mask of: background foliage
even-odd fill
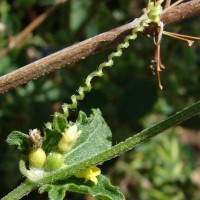
[[[86,95],[86,99],[79,104],[79,109],[91,114],[91,108],[100,108],[105,119],[114,134],[113,144],[120,142],[131,135],[156,122],[199,99],[200,63],[200,43],[195,43],[192,48],[181,42],[164,37],[162,41],[162,59],[167,69],[161,73],[164,91],[159,91],[155,77],[149,67],[153,54],[153,41],[141,35],[116,63],[112,69],[108,70],[103,78],[95,80],[95,85],[91,93]],[[176,199],[200,199],[200,170],[199,165],[200,161],[198,157],[200,147],[199,136],[200,124],[199,126],[200,117],[198,116],[189,120],[180,126],[172,129],[151,141],[140,146],[134,151],[106,163],[101,167],[114,184],[120,186],[121,191],[125,194],[127,199],[171,199],[172,195]],[[23,179],[18,170],[18,161],[19,156],[14,149],[8,146],[5,141],[8,134],[15,129],[28,133],[29,129],[37,128],[41,129],[55,111],[60,111],[62,102],[70,102],[69,98],[83,82],[86,76],[98,66],[113,49],[110,49],[71,65],[12,90],[0,96],[0,133],[1,137],[0,150],[0,171],[1,175],[0,190],[1,196],[5,195]],[[121,25],[130,21],[141,14],[141,9],[146,6],[146,1],[122,0],[68,0],[67,2],[59,6],[47,19],[44,23],[35,30],[17,47],[0,59],[0,76],[63,48]],[[0,49],[6,47],[12,37],[19,33],[40,14],[44,12],[49,6],[55,5],[55,0],[45,0],[41,1],[35,0],[28,1],[22,0],[15,1],[9,0],[0,0]],[[170,26],[165,29],[175,32],[198,36],[199,32],[200,18],[196,17]],[[77,196],[69,194],[68,199],[89,199],[89,197]],[[74,111],[71,115],[71,120],[75,120],[78,112]],[[33,193],[29,198],[36,199],[37,193]],[[43,199],[48,198],[44,195]]]

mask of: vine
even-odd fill
[[[20,161],[20,171],[27,179],[24,183],[15,190],[6,196],[4,199],[17,199],[23,196],[35,188],[41,186],[39,190],[41,193],[47,191],[49,192],[50,199],[63,199],[66,191],[74,191],[95,196],[99,195],[101,199],[125,199],[124,195],[103,176],[100,169],[96,165],[101,163],[131,149],[140,143],[154,136],[160,132],[200,112],[200,102],[199,102],[162,122],[145,130],[121,143],[112,147],[112,143],[110,139],[112,134],[109,128],[103,119],[99,110],[93,110],[93,114],[87,118],[85,113],[80,112],[78,119],[75,123],[67,121],[70,109],[76,109],[79,101],[84,99],[86,92],[90,92],[92,88],[92,80],[96,77],[100,77],[104,75],[103,69],[114,66],[114,59],[123,55],[123,49],[129,48],[130,41],[135,40],[140,32],[141,32],[152,23],[156,24],[156,28],[153,36],[156,47],[154,64],[156,65],[159,87],[162,89],[159,72],[165,67],[161,64],[160,53],[160,44],[163,34],[186,41],[189,45],[193,43],[186,38],[198,39],[196,37],[186,36],[163,31],[164,25],[160,19],[161,14],[163,10],[161,5],[164,0],[152,1],[149,0],[147,8],[144,11],[146,15],[141,21],[137,27],[133,29],[131,34],[125,37],[124,42],[118,45],[116,51],[109,54],[107,60],[99,65],[97,70],[88,75],[85,81],[85,85],[78,88],[78,94],[71,95],[71,104],[64,103],[62,107],[64,115],[56,112],[52,123],[47,123],[44,132],[44,137],[40,136],[40,131],[37,129],[30,130],[29,135],[16,131],[12,132],[8,137],[7,142],[12,145],[18,145],[18,149],[26,156],[26,159]],[[70,177],[71,179],[62,185],[57,184],[57,180],[64,180]],[[80,190],[78,182],[84,186]],[[29,165],[28,170],[26,164],[27,159]],[[102,192],[101,184],[105,187]],[[62,196],[58,196],[61,190]]]
[[[73,109],[77,108],[79,100],[83,100],[85,96],[85,93],[90,91],[92,87],[91,81],[92,81],[94,77],[99,77],[103,76],[103,69],[107,67],[112,67],[114,63],[114,58],[116,58],[122,56],[123,51],[121,50],[128,48],[131,40],[135,40],[137,37],[137,33],[144,31],[145,27],[146,27],[151,23],[156,23],[159,27],[160,25],[160,16],[162,12],[162,8],[161,3],[164,1],[151,2],[149,1],[147,8],[145,11],[147,15],[145,19],[144,19],[140,22],[139,26],[133,29],[131,35],[126,36],[123,43],[119,44],[117,47],[117,51],[114,52],[109,55],[108,54],[108,59],[107,61],[100,64],[97,70],[88,75],[85,81],[85,86],[83,86],[79,87],[77,95],[72,95],[71,98],[72,103],[70,104],[64,103],[62,107],[64,113],[68,118],[69,114],[69,109]]]
[[[98,67],[97,71],[95,71],[88,75],[85,81],[85,86],[80,86],[78,89],[78,94],[77,95],[75,94],[71,96],[71,99],[72,103],[70,104],[64,103],[62,106],[63,111],[66,117],[70,116],[69,115],[69,109],[76,109],[78,105],[78,101],[83,100],[85,96],[86,92],[90,92],[92,88],[92,86],[91,82],[95,77],[99,77],[103,76],[103,69],[108,67],[112,67],[114,64],[114,58],[121,57],[123,53],[123,49],[125,49],[129,47],[130,43],[130,41],[134,40],[137,38],[137,34],[144,31],[145,27],[149,26],[149,24],[153,23],[157,25],[157,31],[153,34],[154,36],[154,42],[156,46],[155,55],[154,53],[155,59],[151,62],[156,65],[157,77],[159,89],[160,87],[161,91],[163,87],[161,83],[160,76],[160,70],[161,72],[163,68],[164,70],[164,66],[161,62],[160,55],[160,45],[162,37],[162,34],[187,42],[190,47],[193,43],[193,41],[186,39],[188,38],[192,39],[199,40],[200,38],[196,37],[177,34],[164,31],[163,32],[164,26],[163,22],[161,22],[160,17],[163,11],[163,9],[161,5],[164,1],[165,0],[159,0],[157,1],[155,0],[152,2],[149,0],[148,5],[146,9],[144,9],[146,16],[140,23],[137,27],[133,29],[131,34],[125,37],[124,42],[118,45],[117,47],[117,51],[111,53],[108,57],[107,61],[100,64]],[[171,5],[170,7],[172,7],[182,2],[184,0],[180,0]],[[157,34],[157,41],[155,41],[155,38]],[[167,10],[168,8],[164,9]]]

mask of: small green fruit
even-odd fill
[[[30,168],[41,168],[43,167],[46,160],[46,155],[43,149],[42,148],[38,148],[36,149],[32,149],[29,154],[29,164]]]
[[[52,152],[48,154],[45,164],[45,170],[48,171],[52,171],[60,168],[63,167],[64,163],[64,156],[61,154],[53,152]]]

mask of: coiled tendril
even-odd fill
[[[131,35],[126,36],[123,43],[119,44],[117,47],[117,51],[110,54],[107,61],[100,64],[97,70],[88,75],[85,81],[85,86],[80,86],[78,90],[78,94],[76,95],[72,95],[71,98],[72,103],[70,104],[64,103],[62,106],[64,114],[68,117],[69,115],[69,109],[73,109],[77,108],[79,100],[83,100],[85,96],[85,93],[90,91],[92,87],[91,82],[94,77],[101,77],[103,74],[103,70],[104,68],[113,66],[114,62],[114,58],[120,57],[122,54],[122,50],[129,47],[129,43],[131,40],[135,40],[137,38],[137,34],[138,32],[142,32],[146,26],[150,23],[154,22],[155,23],[159,23],[160,21],[160,15],[162,12],[162,8],[159,2],[155,3],[151,2],[148,4],[147,13],[147,17],[140,22],[139,26],[133,29]]]

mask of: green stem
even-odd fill
[[[3,198],[1,199],[4,200],[16,200],[21,199],[21,198],[29,193],[37,187],[38,187],[38,184],[29,182],[27,179],[26,181],[25,181],[20,185],[16,188]]]
[[[132,149],[138,145],[139,144],[149,139],[171,127],[178,124],[195,115],[199,113],[200,113],[200,101],[197,102],[170,117],[163,121],[146,129],[122,142],[114,146],[108,150],[101,153],[85,161],[79,163],[75,165],[66,167],[51,173],[44,177],[39,180],[38,184],[36,183],[31,183],[27,181],[10,193],[5,197],[2,199],[5,200],[18,199],[29,193],[30,191],[39,186],[39,184],[51,183],[55,181],[65,179],[75,174],[79,171],[88,168],[88,167],[97,165],[102,163],[105,161],[115,157],[123,153]]]
[[[199,113],[200,113],[200,101],[197,102],[168,118],[157,124],[150,127],[131,137],[107,150],[89,159],[72,166],[69,166],[53,173],[45,177],[40,180],[42,183],[48,183],[52,180],[55,180],[53,181],[64,179],[73,175],[74,174],[91,166],[97,165],[102,163],[105,161],[120,155],[121,154],[130,150],[137,146],[139,144],[155,136],[159,133],[160,133],[173,126],[179,124],[189,118]]]

